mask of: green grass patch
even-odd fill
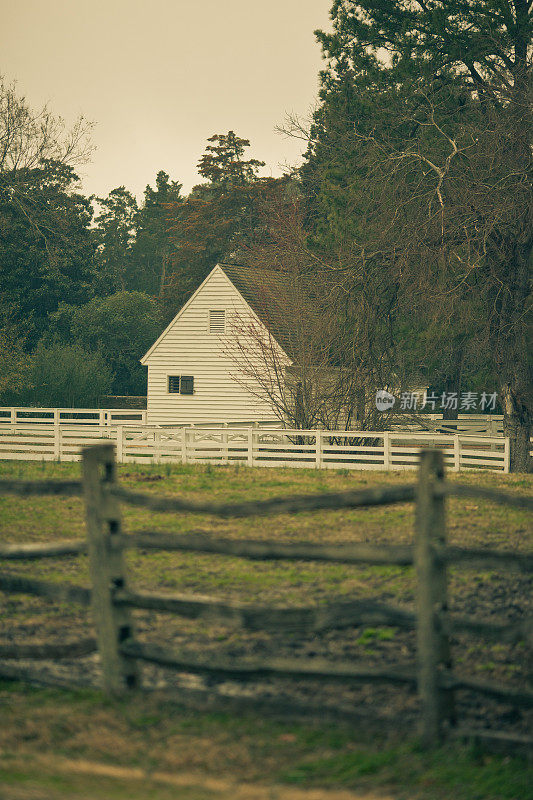
[[[208,775],[238,775],[242,781],[280,782],[287,786],[332,786],[383,791],[396,798],[430,800],[528,800],[533,797],[524,761],[490,756],[454,743],[431,754],[421,752],[414,737],[407,738],[394,731],[377,738],[362,730],[338,726],[288,725],[251,715],[204,714],[139,694],[133,701],[111,701],[91,691],[59,692],[0,682],[0,748],[3,785],[17,797],[75,798],[176,797],[179,790],[159,786],[107,779],[100,796],[88,778],[84,795],[82,778],[19,766],[42,754],[179,773],[189,769]],[[248,602],[321,605],[339,599],[366,598],[413,607],[414,571],[394,566],[360,566],[289,561],[261,562],[201,554],[127,551],[130,583],[143,590],[195,593]],[[172,465],[156,466],[120,465],[119,481],[132,490],[191,499],[229,502],[415,482],[417,473],[327,471]],[[123,506],[124,531],[144,529],[184,532],[201,529],[215,536],[283,541],[409,543],[413,538],[414,504],[225,521],[194,514],[157,514]],[[317,654],[335,658],[381,658],[412,657],[412,642],[404,632],[390,627],[368,627],[327,636],[322,645],[317,637],[287,644],[258,634],[227,630],[169,616],[147,614],[138,618],[151,640],[163,643],[163,637],[191,647],[193,640],[204,657],[219,648],[239,654],[275,653],[305,656]],[[85,536],[83,503],[80,498],[1,496],[0,509],[4,542],[49,542]],[[449,543],[465,546],[524,550],[532,548],[530,515],[524,510],[454,498],[446,502]],[[22,595],[3,595],[0,634],[9,640],[59,640],[89,634],[91,622],[87,610]],[[515,572],[450,570],[450,594],[453,610],[482,617],[529,601],[526,577]],[[455,654],[456,668],[488,680],[503,678],[525,684],[528,667],[525,647],[465,640]],[[10,563],[10,571],[55,581],[89,585],[87,557]],[[0,477],[29,480],[80,478],[80,464],[0,462]],[[473,472],[449,476],[450,480],[528,494],[533,486],[533,477]],[[179,788],[180,799],[209,800],[203,787]]]

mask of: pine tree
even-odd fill
[[[207,181],[194,187],[186,201],[168,204],[168,227],[173,247],[170,265],[162,295],[162,305],[164,317],[171,318],[190,293],[196,288],[218,262],[238,257],[253,232],[257,217],[256,206],[265,179],[258,178],[257,172],[265,163],[254,159],[244,159],[245,148],[250,146],[249,141],[238,137],[232,130],[225,134],[217,134],[209,138],[206,151],[198,163],[198,172]]]
[[[175,210],[183,201],[180,183],[171,180],[166,172],[158,171],[155,188],[147,185],[144,194],[144,200],[135,217],[136,236],[133,248],[128,284],[128,288],[144,292],[154,296],[161,295],[165,283],[170,261],[171,244],[167,221],[170,203]]]
[[[96,198],[102,210],[96,217],[98,280],[99,294],[108,295],[120,290],[125,290],[128,284],[131,267],[132,251],[135,240],[135,222],[138,209],[136,199],[123,185],[110,191],[106,198]]]

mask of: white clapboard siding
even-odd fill
[[[232,337],[232,320],[254,319],[259,324],[249,306],[220,267],[216,267],[141,361],[148,366],[147,424],[203,424],[246,421],[275,421],[275,416],[269,404],[239,383],[238,370],[229,349],[236,346]],[[184,395],[168,392],[168,375],[189,375],[194,377],[194,395]],[[209,333],[209,311],[225,311],[225,333]]]

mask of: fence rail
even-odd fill
[[[146,424],[148,420],[148,413],[146,409],[124,408],[91,409],[75,408],[10,407],[0,407],[0,424],[12,425],[25,424],[95,425],[106,426],[113,425]],[[240,427],[244,426],[283,427],[278,420],[265,420],[259,421],[251,419],[245,420],[211,423],[206,420],[188,426],[191,427]],[[175,424],[170,427],[179,428],[184,424]]]
[[[14,424],[34,421],[38,423],[81,424],[95,424],[104,425],[138,423],[146,424],[148,420],[148,410],[128,408],[86,409],[80,408],[0,407],[0,423]],[[447,433],[483,434],[492,436],[503,435],[503,414],[459,414],[456,420],[443,419],[442,413],[406,414],[406,422],[394,423],[399,429],[426,430]],[[234,427],[253,426],[283,428],[283,424],[275,420],[245,420],[213,423],[206,420],[191,426],[177,424],[171,427]]]
[[[88,655],[97,651],[97,641],[93,636],[88,638],[70,642],[33,644],[0,644],[0,658],[15,659],[49,660],[52,659],[69,659],[83,657]]]
[[[169,463],[218,464],[240,464],[252,467],[291,467],[295,468],[400,470],[413,469],[418,465],[421,448],[434,447],[442,452],[446,466],[454,471],[482,468],[505,473],[509,471],[510,456],[509,439],[499,436],[417,432],[375,431],[345,431],[270,429],[252,427],[228,428],[189,427],[169,428],[136,424],[132,421],[127,424],[110,423],[105,425],[35,424],[20,423],[0,425],[0,459],[15,460],[34,460],[79,461],[83,448],[92,444],[115,442],[118,463],[160,464]]]
[[[0,591],[31,594],[57,601],[69,601],[92,606],[105,689],[111,693],[122,693],[141,684],[140,662],[145,661],[193,673],[247,682],[264,676],[347,682],[382,682],[417,686],[421,704],[421,732],[426,745],[435,745],[454,724],[454,692],[460,690],[475,692],[515,706],[533,707],[533,693],[508,686],[472,680],[453,674],[449,636],[459,632],[511,642],[533,639],[533,621],[530,617],[516,624],[457,616],[448,612],[447,564],[486,566],[487,562],[497,569],[533,569],[533,554],[453,548],[446,544],[445,506],[448,495],[472,496],[533,509],[533,500],[504,493],[447,484],[444,473],[445,456],[440,450],[425,450],[421,456],[418,485],[234,504],[190,503],[178,498],[161,498],[126,491],[118,486],[113,444],[89,446],[83,453],[83,492],[86,506],[87,540],[74,540],[44,545],[3,545],[0,557],[13,560],[89,554],[91,588],[55,583],[4,572],[0,577]],[[124,552],[129,546],[219,554],[250,559],[292,559],[415,566],[417,582],[416,611],[365,600],[338,601],[323,607],[294,607],[251,605],[191,595],[166,595],[136,591],[129,587]],[[312,633],[363,624],[386,625],[417,630],[417,660],[412,669],[378,668],[370,665],[299,659],[228,660],[217,658],[207,661],[137,639],[132,614],[133,608],[172,613],[188,618],[215,621],[249,630]],[[166,512],[187,511],[227,518],[323,509],[351,508],[416,500],[415,544],[396,546],[358,544],[320,545],[220,539],[198,531],[176,534],[141,531],[125,534],[121,528],[120,501]],[[74,657],[92,652],[94,641],[86,638],[73,643],[0,646],[0,658]],[[37,483],[0,481],[0,494],[37,495]],[[56,481],[41,482],[42,495],[62,494]],[[82,484],[71,482],[64,494],[80,493]]]
[[[430,430],[449,434],[462,433],[475,435],[480,434],[492,436],[503,436],[503,415],[495,414],[459,414],[456,420],[443,419],[442,413],[425,413],[416,415],[411,415],[408,419],[407,426],[414,430]],[[406,424],[401,423],[395,427],[401,426],[402,431],[406,429]]]
[[[146,424],[147,420],[147,411],[140,409],[99,409],[65,408],[11,407],[0,407],[0,425],[9,425],[14,426],[31,424],[36,425],[96,425],[101,427],[113,425]]]

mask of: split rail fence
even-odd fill
[[[168,428],[131,424],[125,425],[31,425],[21,424],[0,426],[0,459],[12,460],[77,461],[81,459],[81,450],[88,445],[113,441],[116,445],[118,463],[242,464],[251,467],[277,467],[392,470],[413,469],[418,465],[420,450],[426,446],[441,449],[447,466],[455,471],[474,468],[509,473],[510,450],[508,437],[438,433],[379,431],[343,431],[284,429],[266,429],[257,427],[223,428],[194,427]]]
[[[436,744],[455,727],[454,692],[467,689],[519,708],[533,708],[533,691],[459,677],[452,672],[451,636],[463,632],[500,641],[532,640],[532,618],[513,625],[459,616],[448,612],[447,566],[532,571],[533,554],[446,546],[445,498],[449,495],[487,500],[533,510],[533,498],[446,482],[443,453],[430,449],[422,453],[417,484],[231,504],[195,503],[176,497],[161,497],[129,491],[118,484],[113,444],[89,446],[83,451],[82,482],[47,482],[0,481],[0,494],[31,495],[84,495],[88,539],[45,544],[5,545],[0,548],[0,558],[9,560],[66,557],[88,552],[92,588],[55,583],[6,572],[0,576],[0,590],[35,595],[50,599],[91,605],[97,637],[69,643],[38,645],[8,645],[0,647],[0,658],[72,658],[99,648],[105,690],[111,694],[124,693],[142,686],[140,664],[145,661],[183,672],[246,682],[265,676],[352,684],[377,682],[410,685],[418,689],[421,707],[421,736],[428,747]],[[370,601],[337,602],[325,607],[267,607],[192,596],[140,592],[129,586],[124,556],[125,549],[132,548],[217,554],[248,559],[285,559],[358,564],[390,564],[415,567],[417,587],[416,609],[412,611]],[[416,630],[416,660],[411,669],[387,669],[315,658],[311,660],[271,658],[261,661],[196,658],[137,639],[131,609],[145,609],[238,626],[247,630],[268,630],[289,635],[345,628],[365,624],[394,626]],[[272,541],[226,539],[195,531],[183,534],[152,531],[123,532],[121,517],[121,502],[161,512],[202,513],[225,519],[273,514],[413,502],[417,503],[414,545],[283,543]],[[0,674],[21,677],[15,668],[6,672],[5,661]]]

